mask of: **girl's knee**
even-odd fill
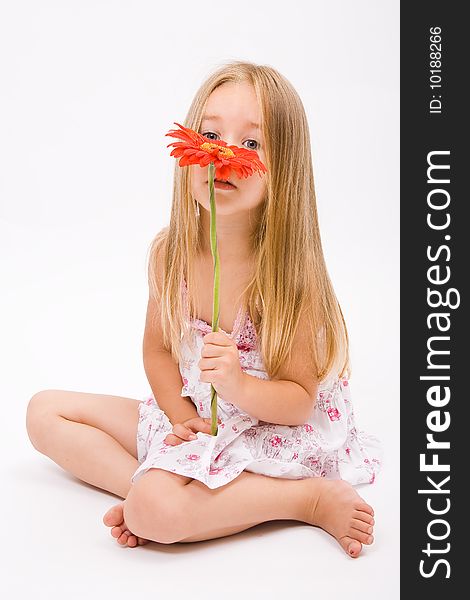
[[[31,442],[36,449],[40,451],[43,445],[43,441],[45,437],[50,430],[49,425],[50,419],[55,413],[53,403],[57,390],[43,390],[33,395],[28,403],[26,415],[26,429]]]
[[[159,469],[150,469],[139,478],[131,487],[124,504],[124,519],[128,527],[135,535],[161,543],[171,544],[178,541],[184,537],[187,529],[187,521],[189,514],[187,508],[186,494],[183,488],[178,488],[165,486],[166,477],[158,474]]]

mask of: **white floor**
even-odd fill
[[[3,486],[0,502],[2,518],[2,588],[8,598],[23,598],[32,593],[35,598],[108,598],[127,599],[142,594],[146,596],[202,599],[218,592],[230,599],[247,594],[261,598],[305,597],[334,599],[394,599],[399,597],[399,427],[398,312],[396,305],[398,294],[396,271],[390,265],[383,279],[377,274],[374,286],[389,303],[378,302],[342,277],[337,287],[349,325],[354,371],[350,382],[358,426],[382,438],[385,451],[384,469],[374,484],[361,486],[360,493],[374,507],[376,515],[375,541],[356,561],[345,555],[334,539],[321,530],[293,521],[269,522],[231,537],[190,544],[165,545],[153,543],[136,549],[121,548],[102,523],[102,516],[119,498],[77,480],[31,446],[25,427],[26,406],[33,393],[46,388],[72,389],[140,398],[148,390],[140,354],[147,293],[142,246],[134,248],[128,263],[114,266],[109,257],[91,260],[81,254],[75,263],[69,259],[60,267],[55,249],[57,239],[64,248],[67,232],[57,230],[49,237],[35,228],[11,226],[0,222],[4,250],[16,259],[3,266],[1,276],[6,285],[0,301],[2,339],[0,358],[3,372],[0,383],[3,410],[1,478]],[[118,285],[122,273],[128,285]],[[98,240],[96,231],[88,239]],[[95,258],[101,250],[94,249]]]

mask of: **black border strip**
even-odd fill
[[[470,421],[468,415],[470,380],[470,349],[467,307],[470,248],[470,221],[465,218],[470,197],[463,184],[468,171],[463,135],[469,131],[463,88],[468,72],[468,26],[463,16],[463,3],[430,1],[401,3],[401,43],[400,56],[401,78],[401,170],[401,290],[401,383],[401,598],[415,598],[421,592],[426,599],[467,597],[469,593],[465,580],[468,549],[460,543],[467,540],[469,527],[465,509],[470,503],[464,491],[469,480]]]

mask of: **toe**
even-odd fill
[[[120,537],[118,539],[118,543],[120,543],[122,545],[126,545],[128,540],[128,536],[127,533],[122,533]]]
[[[351,521],[351,526],[355,529],[357,529],[364,533],[371,534],[373,533],[373,527],[368,523],[358,519],[353,518]]]
[[[374,525],[375,521],[373,517],[368,513],[363,511],[355,510],[353,513],[353,518],[360,520],[369,524],[370,525]]]
[[[143,538],[137,537],[138,545],[144,545],[148,543],[150,543],[148,542],[150,541]]]
[[[103,523],[107,526],[115,526],[120,524],[123,520],[123,510],[122,505],[116,505],[112,507],[107,511],[103,517]]]
[[[105,525],[108,526],[114,525],[114,520],[112,517],[111,509],[105,513],[102,520]]]
[[[358,530],[360,529],[351,528],[349,532],[349,535],[363,544],[369,545],[372,544],[373,540],[373,536],[368,533]]]
[[[374,512],[372,507],[365,502],[363,501],[357,504],[355,508],[359,511],[362,511],[368,514],[373,517],[374,516]]]
[[[118,538],[122,535],[123,531],[120,526],[116,526],[111,529],[111,534],[114,538]]]
[[[344,536],[339,540],[343,548],[347,554],[353,558],[357,558],[362,550],[362,546],[359,541],[348,536]]]

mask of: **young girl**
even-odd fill
[[[148,306],[143,344],[144,366],[152,392],[142,402],[128,398],[54,390],[39,391],[29,402],[27,417],[28,435],[36,448],[82,480],[126,498],[107,512],[103,520],[119,543],[133,547],[154,540],[162,543],[191,542],[231,535],[269,520],[294,519],[320,527],[335,537],[350,557],[358,557],[363,545],[373,542],[374,512],[351,485],[373,481],[380,465],[378,440],[356,429],[348,381],[350,376],[347,329],[324,262],[317,217],[308,126],[302,102],[289,82],[273,68],[245,62],[229,62],[209,77],[197,92],[183,124],[210,139],[256,150],[268,172],[242,179],[232,175],[228,183],[216,182],[217,239],[221,270],[219,331],[211,332],[214,266],[209,237],[210,214],[207,167],[176,165],[171,223],[156,235],[150,248]],[[218,434],[211,436],[211,382],[218,393]]]

